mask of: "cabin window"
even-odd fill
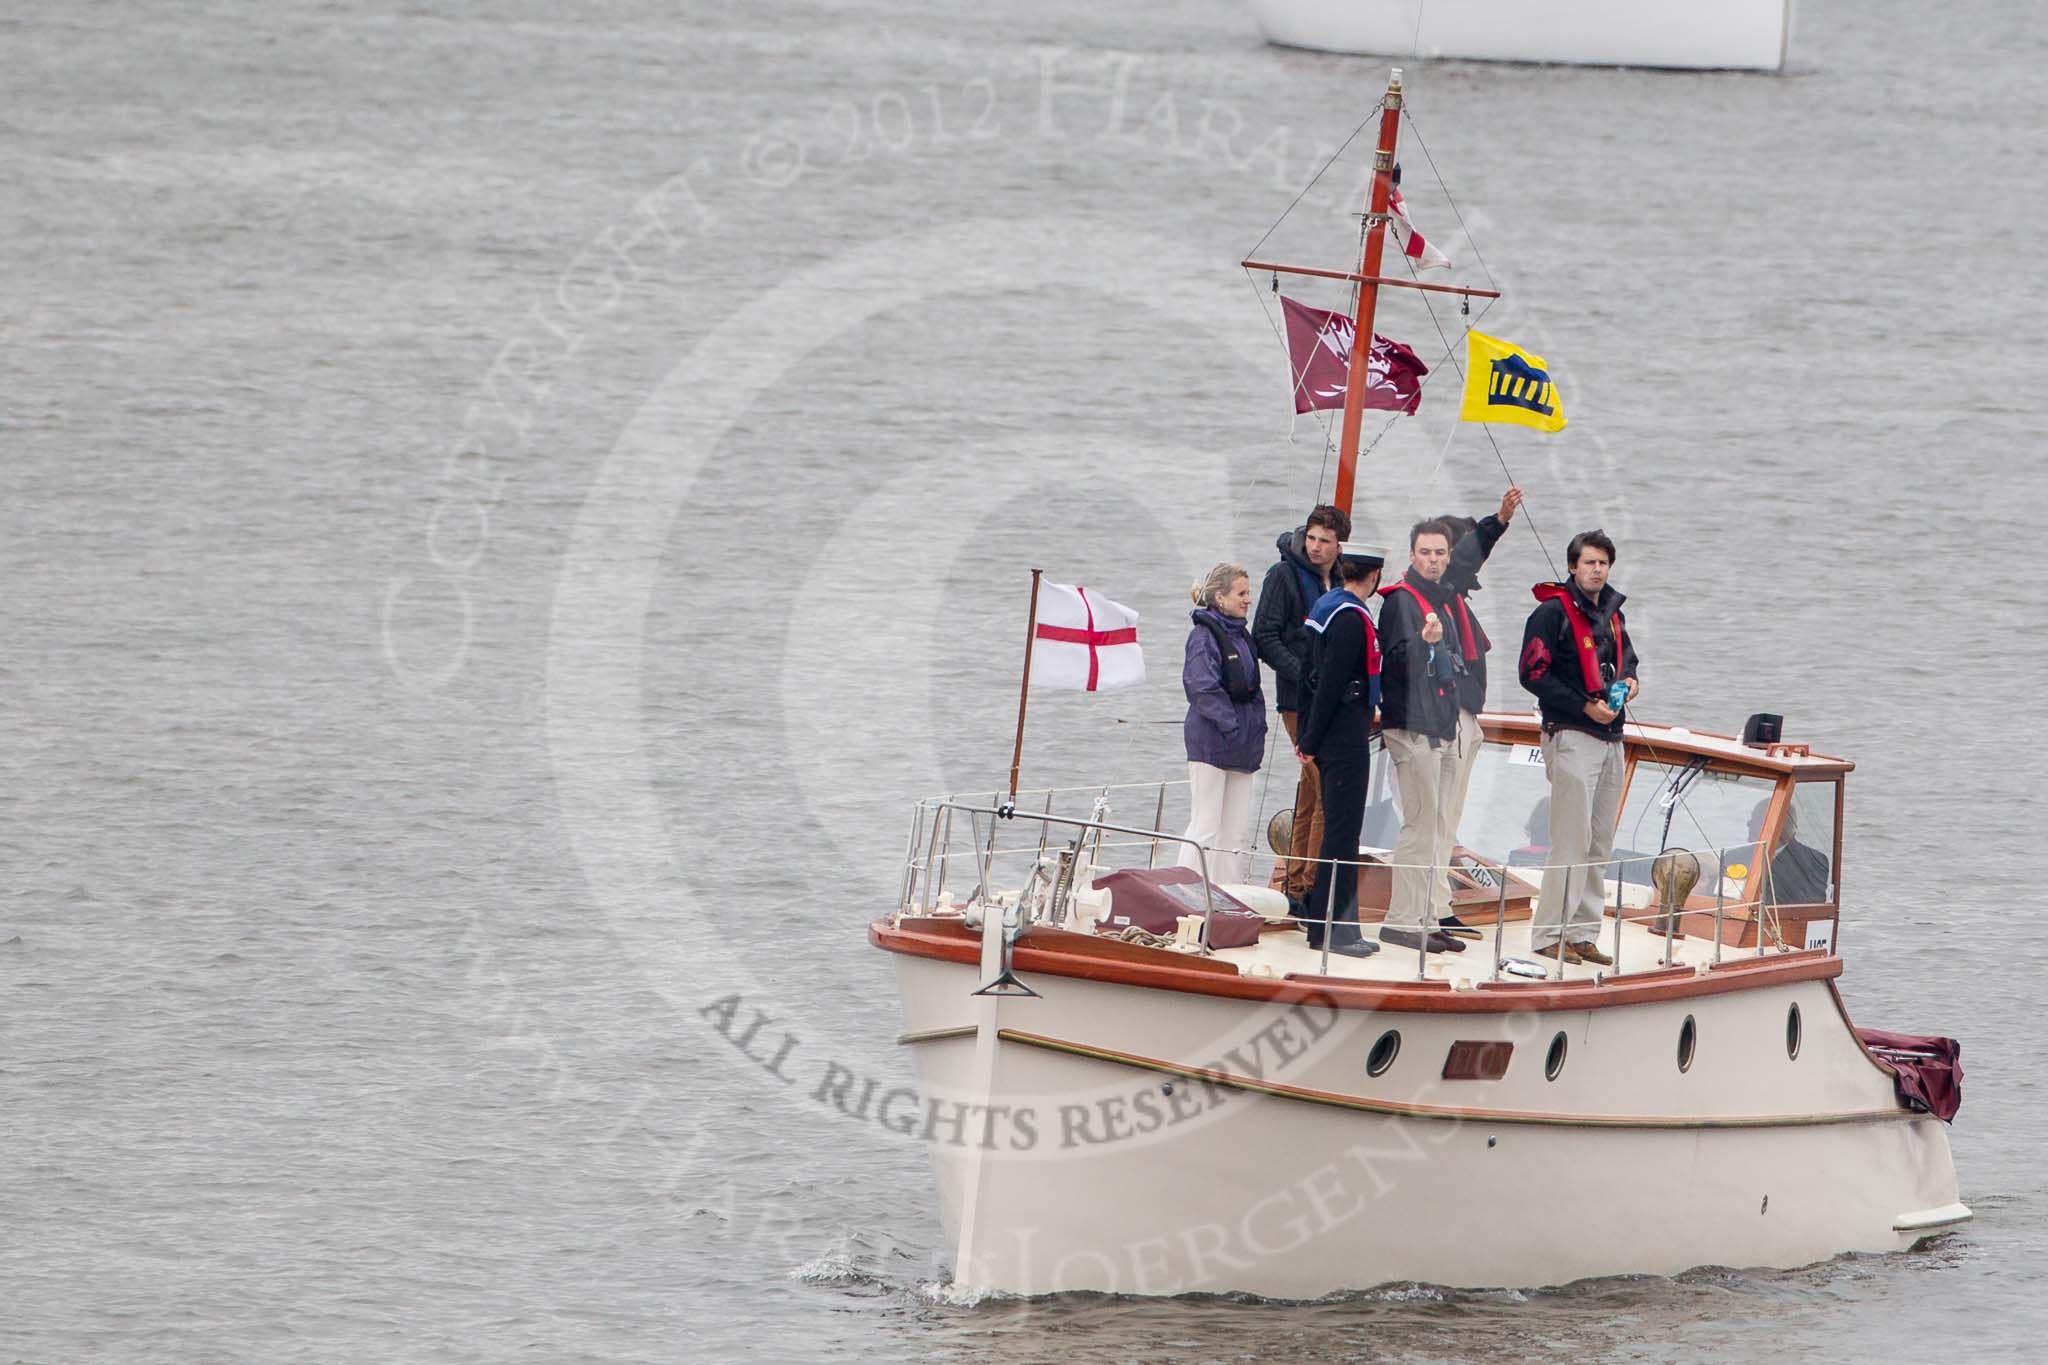
[[[1773,834],[1768,858],[1760,852],[1755,858],[1763,900],[1770,905],[1832,904],[1836,900],[1833,864],[1837,783],[1831,780],[1794,783],[1784,817]],[[1760,828],[1751,837],[1761,838]]]
[[[1565,1031],[1558,1031],[1552,1039],[1546,1059],[1545,1068],[1546,1079],[1552,1081],[1556,1080],[1564,1065],[1568,1048],[1568,1040]]]
[[[1786,1035],[1786,1047],[1789,1058],[1796,1059],[1799,1055],[1803,1034],[1803,1023],[1799,1004],[1795,1002],[1789,1006],[1787,1018]]]
[[[1697,1037],[1697,1029],[1694,1017],[1688,1014],[1684,1020],[1679,1033],[1677,1052],[1677,1062],[1680,1072],[1687,1072],[1692,1064],[1695,1052]]]
[[[1614,850],[1624,903],[1635,909],[1652,903],[1650,867],[1659,849],[1685,848],[1699,855],[1703,870],[1693,892],[1695,906],[1712,904],[1717,870],[1722,875],[1722,893],[1728,906],[1751,904],[1756,896],[1754,821],[1767,813],[1777,786],[1775,779],[1721,771],[1687,762],[1658,762],[1643,758],[1636,761],[1616,834]]]
[[[1383,1075],[1391,1066],[1398,1055],[1401,1044],[1401,1034],[1396,1030],[1388,1030],[1377,1039],[1370,1052],[1367,1061],[1368,1075],[1375,1077]]]
[[[1547,860],[1549,783],[1538,745],[1490,742],[1482,745],[1474,766],[1455,842],[1490,863],[1534,867]],[[1390,779],[1382,792],[1379,785],[1393,766],[1375,761],[1372,774],[1375,785],[1374,801],[1367,808],[1365,845],[1391,849],[1401,826]]]

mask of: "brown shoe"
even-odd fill
[[[1575,942],[1570,945],[1580,961],[1602,966],[1612,965],[1614,959],[1592,942]]]
[[[1556,960],[1562,950],[1563,961],[1568,964],[1577,963],[1581,961],[1576,945],[1566,943],[1537,947],[1532,950],[1534,956]]]

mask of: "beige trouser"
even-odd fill
[[[1207,867],[1211,882],[1241,883],[1245,875],[1247,858],[1240,850],[1246,842],[1246,831],[1256,774],[1229,770],[1190,760],[1188,766],[1191,790],[1190,823],[1183,836],[1208,850]],[[1200,872],[1203,861],[1192,844],[1182,843],[1177,861],[1179,866]]]
[[[1584,866],[1607,863],[1612,854],[1625,765],[1622,743],[1570,728],[1543,735],[1542,748],[1550,785],[1550,851],[1531,928],[1531,948],[1547,947],[1562,938],[1579,944],[1596,940],[1604,906],[1605,881],[1613,866]],[[1567,880],[1571,903],[1565,903]]]
[[[1404,822],[1394,850],[1392,901],[1385,922],[1398,927],[1432,927],[1450,915],[1448,862],[1456,842],[1457,828],[1483,735],[1475,715],[1460,710],[1456,739],[1435,743],[1417,732],[1399,729],[1383,730],[1384,747],[1394,763],[1394,778]]]

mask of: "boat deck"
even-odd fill
[[[1309,947],[1305,936],[1296,926],[1269,927],[1257,944],[1219,950],[1212,958],[1233,964],[1245,976],[1327,975],[1336,978],[1393,982],[1421,980],[1476,983],[1493,979],[1495,925],[1490,917],[1471,926],[1483,933],[1480,940],[1463,939],[1464,953],[1427,953],[1419,976],[1415,949],[1384,943],[1378,953],[1363,959],[1331,952],[1325,969],[1323,952]],[[1632,921],[1621,928],[1621,951],[1613,967],[1567,962],[1562,979],[1577,981],[1664,969],[1665,938]],[[1556,978],[1557,963],[1530,953],[1530,922],[1510,919],[1502,929],[1502,959],[1519,959],[1543,967],[1546,978]],[[1699,966],[1714,961],[1715,945],[1711,938],[1681,937],[1672,941],[1672,965]],[[1599,947],[1613,955],[1615,924],[1611,915],[1601,921]],[[1723,959],[1754,955],[1755,949],[1723,948]],[[1503,970],[1499,980],[1514,982],[1529,979]],[[1376,939],[1379,925],[1366,924],[1363,931],[1369,939]]]

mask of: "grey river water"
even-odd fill
[[[1552,362],[1572,426],[1500,438],[1530,511],[1496,556],[1480,606],[1500,636],[1573,528],[1607,526],[1645,658],[1645,715],[1715,729],[1776,709],[1793,737],[1851,757],[1843,992],[1860,1023],[1959,1036],[1969,1077],[1953,1149],[1975,1223],[1919,1252],[1768,1273],[1715,1269],[1522,1294],[1385,1288],[1311,1305],[1090,1297],[953,1302],[923,1147],[814,1099],[829,1066],[904,1084],[892,971],[863,929],[894,898],[912,798],[997,784],[1006,766],[1025,567],[1096,585],[1145,614],[1152,680],[1138,692],[1050,698],[1034,711],[1027,783],[1179,776],[1177,660],[1186,582],[1218,558],[1263,567],[1322,475],[1321,432],[1306,418],[1288,441],[1281,356],[1237,262],[1377,98],[1386,64],[1270,49],[1232,0],[1131,4],[192,3],[108,0],[0,13],[0,615],[0,850],[0,1358],[8,1361],[2038,1359],[2043,1332],[2041,737],[2040,229],[2048,200],[2039,15],[2019,0],[1802,2],[1791,70],[1779,78],[1408,63],[1417,146],[1404,157],[1417,220],[1507,296],[1485,323]],[[1491,506],[1504,475],[1446,383],[1367,457],[1359,494],[1366,530],[1391,537],[1422,511]],[[1285,260],[1342,263],[1362,164],[1354,146],[1267,244]],[[1630,1198],[1593,1168],[1469,1220],[1540,1218],[1554,1201]],[[1455,315],[1399,297],[1379,324],[1435,363]],[[767,1018],[748,1057],[705,1011],[733,993]]]

